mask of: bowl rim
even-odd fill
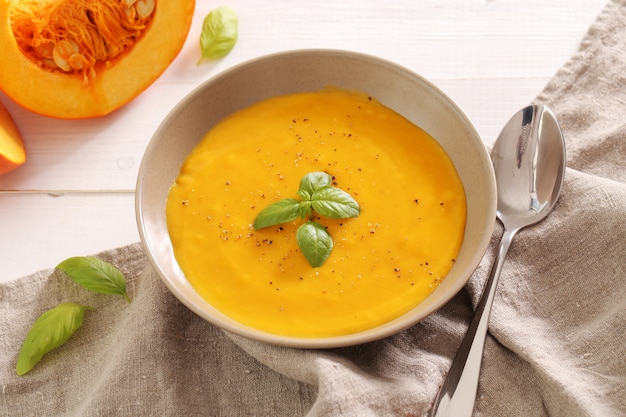
[[[276,52],[259,56],[234,65],[200,83],[182,98],[168,113],[158,126],[145,149],[138,172],[135,193],[135,214],[140,240],[147,258],[160,279],[176,298],[197,315],[227,332],[273,345],[296,348],[334,348],[357,345],[385,338],[415,325],[428,316],[435,313],[446,304],[464,287],[475,272],[488,247],[495,226],[496,196],[495,176],[486,146],[467,115],[454,100],[430,81],[417,73],[401,65],[379,57],[349,50],[318,48],[306,48]],[[289,58],[308,55],[317,55],[327,57],[341,55],[383,66],[418,81],[430,89],[454,111],[464,123],[473,140],[481,143],[482,147],[479,151],[483,160],[488,160],[490,169],[484,170],[486,185],[490,190],[487,206],[488,216],[494,220],[486,225],[477,250],[470,261],[472,270],[464,279],[459,279],[450,290],[450,296],[441,298],[432,304],[428,312],[411,320],[405,318],[410,311],[397,318],[377,327],[346,335],[314,338],[308,338],[279,335],[262,331],[237,323],[219,320],[192,301],[187,296],[163,271],[153,249],[155,242],[150,241],[144,216],[144,203],[142,199],[144,188],[145,171],[150,155],[158,145],[157,140],[162,130],[166,128],[169,121],[174,118],[191,102],[204,93],[205,89],[214,84],[219,83],[232,75],[265,61],[278,58]]]

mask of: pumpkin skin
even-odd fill
[[[16,168],[24,163],[26,159],[26,155],[24,145],[20,134],[11,116],[4,106],[0,102],[0,175],[8,172]]]
[[[20,106],[42,115],[64,119],[79,119],[103,116],[119,108],[134,98],[149,86],[160,76],[179,53],[187,37],[191,23],[196,0],[158,0],[150,22],[134,45],[104,66],[98,67],[96,78],[86,85],[81,75],[45,70],[23,54],[15,39],[10,22],[10,3],[18,0],[0,0],[0,88]]]

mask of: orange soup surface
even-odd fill
[[[466,217],[466,202],[463,186],[450,159],[438,143],[424,131],[382,104],[364,94],[329,89],[317,92],[301,93],[267,99],[230,115],[212,128],[189,155],[169,193],[166,210],[168,227],[176,259],[189,282],[204,299],[231,318],[251,327],[276,334],[295,337],[328,337],[355,333],[395,319],[416,306],[434,290],[452,267],[463,240]],[[306,219],[257,230],[251,224],[263,208],[282,199],[295,198],[301,178],[309,172],[325,171],[333,177],[333,185],[351,194],[361,207],[358,217],[343,219],[315,218],[330,232],[335,248],[322,266],[313,268],[300,251],[296,239],[296,230]]]

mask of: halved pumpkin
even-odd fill
[[[0,88],[17,103],[30,110],[43,115],[68,119],[87,118],[105,115],[129,102],[157,79],[179,53],[189,32],[196,0],[0,0]]]
[[[26,155],[24,145],[20,134],[11,116],[4,106],[0,102],[0,175],[10,171],[25,163]]]

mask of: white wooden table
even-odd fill
[[[205,0],[197,0],[193,24],[182,52],[157,82],[123,109],[103,118],[72,121],[51,119],[36,115],[17,106],[0,92],[0,101],[8,108],[22,133],[27,150],[27,164],[0,178],[0,281],[9,281],[44,268],[53,267],[67,257],[89,254],[139,241],[134,212],[134,192],[137,173],[144,149],[161,120],[178,101],[201,82],[238,63],[267,53],[300,48],[339,48],[372,54],[398,63],[428,78],[442,89],[464,109],[488,145],[492,144],[501,127],[515,111],[526,105],[537,95],[559,67],[575,53],[586,30],[606,4],[606,0],[333,0],[233,0],[218,4]],[[224,59],[196,66],[199,56],[198,41],[202,19],[211,9],[223,3],[237,11],[240,21],[240,37],[235,49]]]

